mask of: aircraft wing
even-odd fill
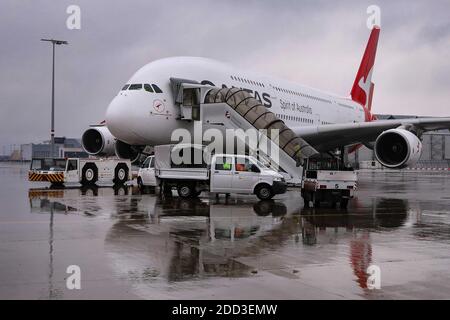
[[[420,134],[423,132],[445,129],[450,129],[450,118],[419,118],[403,119],[381,120],[375,120],[370,122],[335,124],[301,127],[293,127],[291,128],[298,136],[302,138],[318,151],[323,152],[332,150],[338,147],[352,145],[361,143],[366,144],[375,141],[379,134],[386,130],[400,127],[411,130]]]

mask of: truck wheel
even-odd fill
[[[256,196],[261,200],[267,200],[272,198],[273,197],[273,193],[272,189],[269,185],[265,184],[264,184],[257,186],[257,187],[255,191]]]
[[[85,185],[90,185],[95,184],[95,183],[98,179],[98,171],[96,166],[92,163],[89,163],[85,165],[82,170],[82,184]]]
[[[126,165],[122,163],[116,166],[115,170],[114,181],[113,179],[114,184],[118,184],[121,185],[125,183],[128,179],[128,169]]]
[[[347,208],[349,199],[345,198],[341,198],[343,199],[340,199],[340,207],[341,209],[345,209]]]
[[[178,195],[183,198],[188,198],[192,197],[195,193],[194,187],[192,184],[186,183],[182,183],[177,186]]]

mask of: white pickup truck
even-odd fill
[[[166,191],[175,187],[180,197],[186,198],[198,196],[203,191],[208,191],[214,193],[231,193],[254,194],[260,199],[270,199],[276,194],[280,194],[286,191],[287,186],[282,175],[264,165],[253,156],[226,154],[217,154],[203,158],[204,151],[202,146],[190,147],[175,145],[162,145],[155,147],[155,155],[147,158],[138,173],[138,183],[141,188],[148,186],[152,187],[159,186]],[[202,159],[201,163],[193,164],[182,163],[178,164],[174,163],[172,155],[185,151],[192,148],[192,154],[201,149]]]
[[[338,159],[330,158],[311,158],[307,160],[301,191],[304,201],[305,207],[309,207],[311,201],[316,208],[320,206],[321,202],[329,202],[333,208],[339,202],[341,208],[346,209],[349,199],[353,198],[357,187],[357,176],[356,172],[349,168],[343,166]]]

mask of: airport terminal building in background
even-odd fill
[[[81,145],[80,139],[61,137],[55,137],[54,153],[54,157],[64,158],[69,157],[85,158],[89,156],[83,149]],[[16,160],[29,161],[33,158],[47,158],[52,156],[51,145],[48,140],[43,143],[36,144],[32,143],[26,144],[22,144],[20,150],[20,159]]]

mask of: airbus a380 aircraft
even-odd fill
[[[149,63],[136,72],[108,106],[104,126],[94,126],[84,132],[82,140],[85,150],[92,155],[116,155],[123,158],[133,158],[147,146],[171,143],[170,139],[173,131],[181,127],[188,128],[193,125],[180,119],[180,108],[175,101],[170,79],[174,78],[189,79],[205,85],[242,88],[250,93],[281,120],[296,134],[320,152],[330,151],[343,146],[356,147],[363,144],[374,149],[377,160],[384,166],[392,168],[401,168],[415,163],[420,157],[422,151],[421,134],[426,131],[450,128],[450,118],[420,118],[378,121],[371,113],[371,103],[374,85],[371,81],[380,29],[375,26],[372,31],[349,97],[341,97],[303,86],[295,83],[244,71],[210,59],[187,57],[166,58]]]

